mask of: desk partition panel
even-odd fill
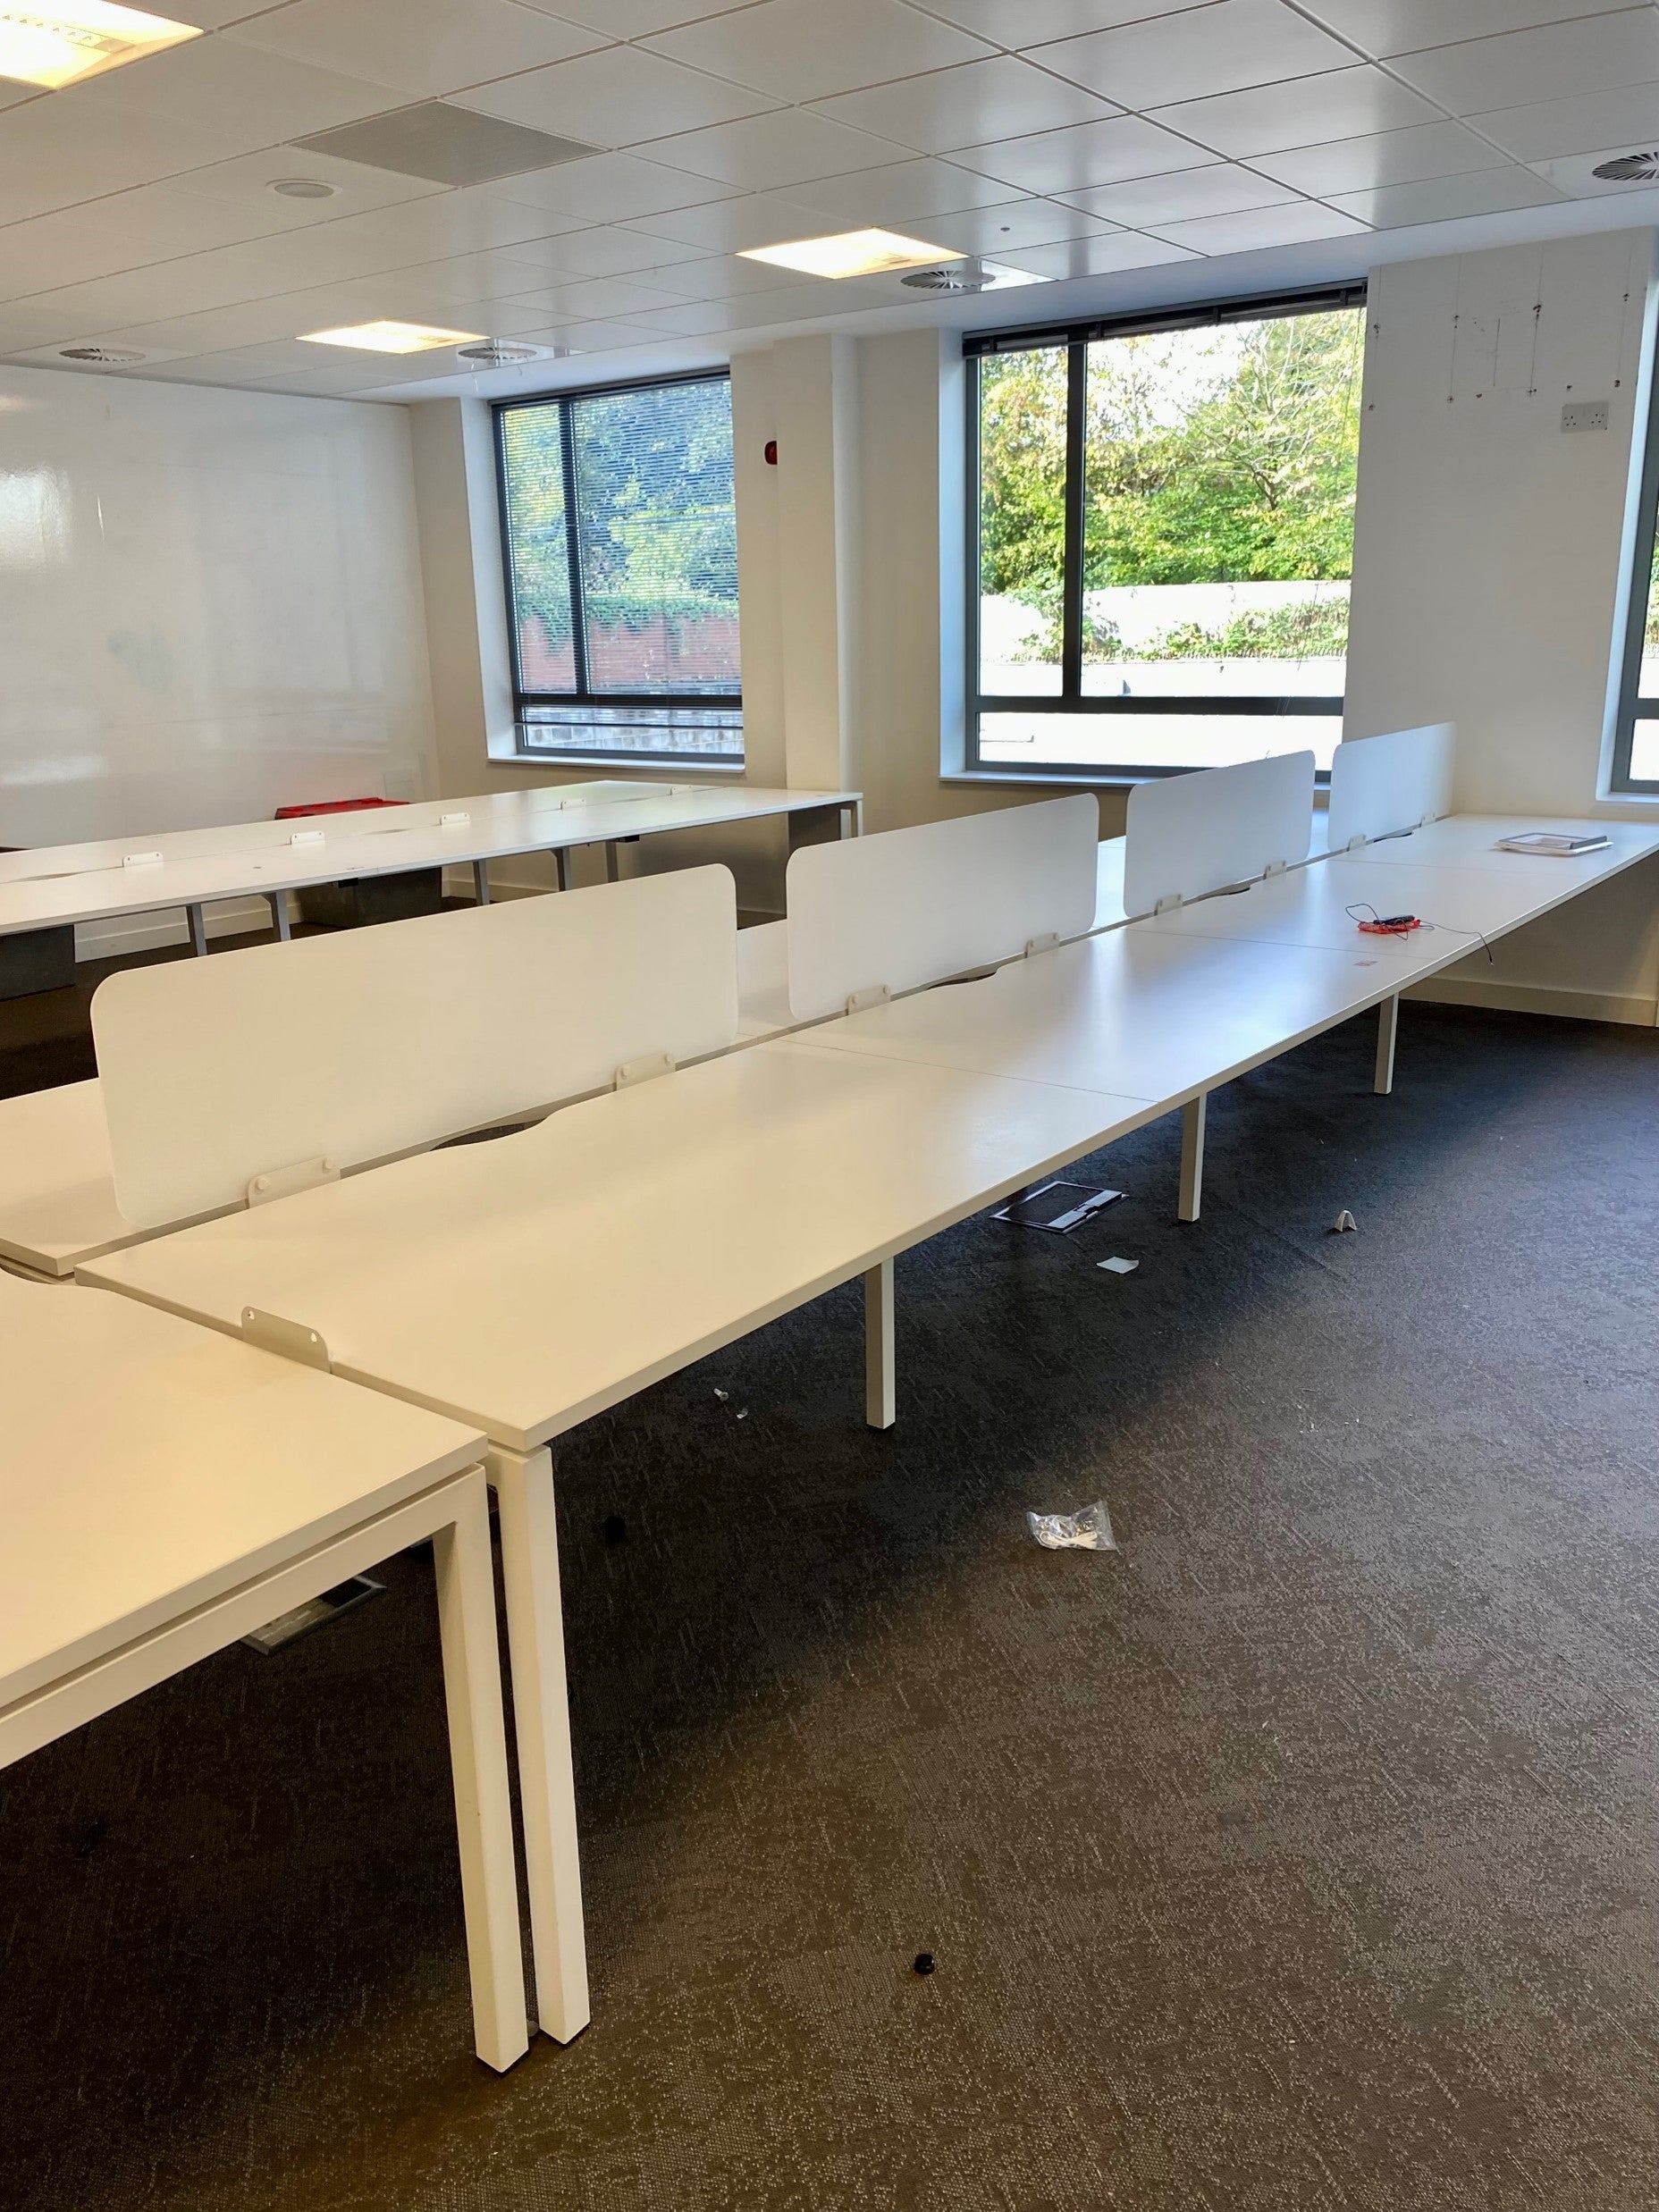
[[[1140,784],[1132,791],[1127,806],[1124,904],[1130,916],[1149,915],[1160,907],[1252,881],[1276,867],[1295,865],[1307,857],[1311,833],[1315,760],[1310,750]]]
[[[619,1067],[661,1053],[680,1062],[730,1045],[737,1030],[735,883],[725,867],[705,866],[595,887],[125,971],[102,984],[91,1008],[117,1200],[131,1223],[156,1227],[242,1202],[256,1177],[325,1159],[340,1171],[611,1085]]]
[[[895,995],[1019,955],[1037,938],[1078,937],[1092,928],[1097,901],[1099,808],[1093,795],[1085,794],[800,849],[789,860],[787,880],[789,1004],[797,1021],[842,1013],[854,996],[884,988]]]
[[[1455,725],[1441,723],[1342,743],[1335,753],[1331,772],[1327,845],[1334,854],[1356,844],[1407,831],[1450,813],[1453,790]]]

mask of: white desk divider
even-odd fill
[[[1336,854],[1356,845],[1410,830],[1451,812],[1456,725],[1444,723],[1343,742],[1334,753],[1329,794],[1328,850]]]
[[[1165,907],[1257,879],[1277,868],[1295,865],[1306,858],[1311,836],[1315,760],[1308,750],[1141,783],[1131,792],[1127,806],[1124,904],[1129,916],[1148,916]]]
[[[788,1004],[798,1021],[845,1013],[850,1002],[872,992],[894,995],[1020,955],[1036,940],[1077,937],[1092,928],[1097,900],[1099,808],[1093,795],[1086,794],[798,849],[787,862]]]
[[[727,868],[709,865],[594,887],[121,972],[100,986],[91,1009],[117,1202],[130,1222],[150,1228],[273,1196],[510,1115],[555,1104],[731,1045],[737,1030],[736,885]]]

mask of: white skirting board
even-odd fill
[[[113,917],[101,922],[75,925],[76,962],[92,962],[189,943],[188,926],[182,910]],[[207,904],[204,912],[208,938],[226,938],[269,931],[272,922],[270,905],[259,897]]]
[[[1648,1028],[1659,1026],[1659,1001],[1638,995],[1593,992],[1547,985],[1466,980],[1446,975],[1408,988],[1402,996],[1411,1000],[1616,1023]]]

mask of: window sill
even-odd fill
[[[1060,770],[1051,771],[998,769],[963,770],[940,770],[939,780],[941,786],[1023,788],[1052,788],[1065,791],[1108,789],[1128,791],[1145,784],[1169,780],[1172,770],[1153,774],[1104,771],[1093,774]],[[1321,770],[1316,780],[1315,809],[1328,802],[1328,772]],[[1197,765],[1192,770],[1172,773],[1203,772]]]

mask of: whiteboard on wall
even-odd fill
[[[1343,742],[1334,753],[1329,795],[1328,849],[1336,854],[1360,841],[1369,841],[1414,828],[1451,812],[1454,761],[1455,725],[1444,723]]]
[[[121,972],[98,987],[91,1013],[117,1199],[128,1220],[152,1228],[241,1203],[256,1176],[325,1158],[343,1170],[611,1085],[619,1067],[664,1051],[679,1062],[729,1046],[737,1032],[736,890],[729,871],[713,865]]]
[[[798,849],[789,859],[787,874],[788,998],[798,1021],[842,1013],[854,995],[883,986],[894,995],[1020,955],[1034,938],[1079,937],[1093,926],[1097,896],[1099,808],[1091,793]]]
[[[425,617],[405,411],[346,402],[0,366],[0,847],[49,845],[253,820],[283,804],[356,796],[419,797],[429,783],[432,726]]]
[[[1126,811],[1124,904],[1129,916],[1145,916],[1168,904],[1254,880],[1274,867],[1294,865],[1307,857],[1311,832],[1316,756],[1308,750],[1141,783],[1131,792]]]

